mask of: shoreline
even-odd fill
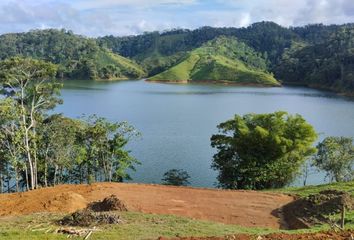
[[[263,88],[274,87],[280,87],[284,86],[282,84],[276,85],[259,84],[255,83],[243,83],[230,81],[224,80],[205,80],[187,81],[189,80],[178,81],[172,80],[174,81],[166,80],[151,80],[147,79],[141,79],[149,83],[154,83],[173,84],[178,84],[182,85],[189,84],[211,85],[215,85],[232,86],[236,86],[255,87]]]

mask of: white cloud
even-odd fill
[[[129,6],[127,7],[141,8],[152,7],[162,5],[186,5],[193,4],[197,2],[197,0],[98,0],[100,1],[94,0],[78,0],[74,1],[73,6],[74,6],[81,9],[90,9],[94,8],[95,9],[99,8],[116,7]]]
[[[31,29],[49,27],[70,29],[77,33],[92,36],[105,35],[109,34],[118,35],[138,34],[147,31],[162,30],[181,27],[186,28],[194,28],[207,25],[218,27],[242,27],[258,21],[273,21],[284,26],[297,25],[302,25],[321,22],[326,24],[337,23],[354,22],[354,0],[298,0],[294,1],[284,0],[163,0],[42,0],[1,0],[0,5],[0,33],[24,31]]]

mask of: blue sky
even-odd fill
[[[89,36],[118,35],[126,35],[139,34],[145,31],[164,30],[174,28],[187,28],[192,29],[207,25],[217,27],[243,27],[258,21],[273,21],[284,26],[296,26],[314,23],[322,23],[326,24],[354,22],[354,0],[0,0],[0,33],[29,31],[30,29],[61,28],[71,29],[76,33]]]

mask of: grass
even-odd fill
[[[135,72],[138,76],[143,77],[146,75],[145,70],[144,72],[143,68],[133,61],[129,59],[125,58],[121,56],[105,50],[106,51],[99,51],[99,52],[96,57],[96,61],[99,68],[111,64],[118,66],[121,70],[128,69],[130,69]]]
[[[199,55],[191,53],[185,60],[171,68],[165,71],[150,78],[149,79],[149,80],[154,81],[187,81],[191,79],[191,72],[195,66],[196,64],[200,59]]]
[[[132,212],[126,212],[120,214],[125,223],[117,225],[104,225],[99,227],[100,231],[94,232],[90,239],[114,239],[121,240],[156,239],[160,236],[170,237],[183,236],[220,236],[240,233],[255,234],[264,234],[272,232],[272,230],[260,228],[247,228],[234,225],[229,225],[205,221],[193,220],[188,218],[169,215],[163,215],[147,214]],[[41,213],[27,216],[17,217],[12,217],[0,218],[0,239],[12,240],[13,239],[66,239],[66,235],[53,233],[53,231],[61,227],[54,223],[64,216],[60,214]],[[47,229],[52,229],[51,232],[46,233]]]
[[[354,198],[354,181],[350,181],[352,182],[335,183],[318,185],[314,185],[302,187],[293,187],[276,190],[273,191],[278,192],[280,192],[288,194],[293,194],[297,195],[301,197],[305,197],[309,195],[318,193],[321,191],[331,189],[336,190],[345,191],[349,192]]]
[[[253,62],[254,64],[259,63],[261,66],[263,60],[254,54],[250,48],[241,44],[237,41],[231,39],[223,38],[209,42],[205,45],[190,52],[188,57],[174,66],[163,72],[149,78],[152,81],[170,81],[177,82],[200,81],[206,81],[234,83],[243,85],[248,84],[272,86],[279,86],[280,84],[272,75],[260,67],[258,68],[247,62],[241,59],[251,58],[255,59]]]
[[[282,193],[296,195],[300,197],[306,197],[313,194],[316,194],[324,190],[334,190],[345,191],[351,194],[352,197],[354,197],[354,181],[349,182],[336,183],[317,185],[301,187],[291,187],[272,191],[275,192],[280,192]],[[353,210],[346,213],[346,228],[350,229],[354,229],[354,210]],[[325,230],[329,229],[329,226],[323,225],[325,226],[319,226],[313,228],[316,230]],[[332,220],[334,220],[339,221],[340,218],[340,214],[335,214],[337,215],[330,216]]]

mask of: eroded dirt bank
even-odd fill
[[[129,210],[134,211],[139,211],[144,213],[167,214],[171,214],[189,217],[197,219],[208,220],[231,224],[235,224],[248,227],[265,227],[277,229],[282,227],[282,222],[278,215],[278,209],[290,202],[293,201],[293,197],[281,194],[277,194],[249,191],[234,191],[177,187],[169,186],[138,184],[110,183],[98,183],[90,185],[62,185],[23,193],[5,194],[0,194],[0,216],[29,214],[37,212],[72,212],[79,209],[85,208],[89,202],[100,200],[112,194],[116,195],[125,202]]]

